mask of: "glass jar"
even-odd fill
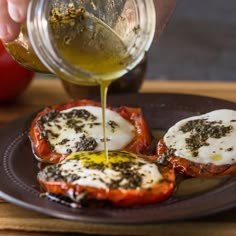
[[[155,19],[154,9],[152,0],[116,0],[90,1],[88,0],[85,9],[95,15],[115,31],[122,39],[126,39],[125,43],[132,49],[132,46],[137,46],[136,42],[138,42],[139,48],[139,53],[133,51],[134,59],[128,68],[129,72],[122,76],[123,71],[120,75],[120,79],[113,82],[110,88],[110,92],[132,92],[137,91],[141,85],[145,75],[147,63],[147,54],[143,57],[144,53],[149,47],[154,33]],[[48,17],[50,9],[57,8],[60,3],[68,4],[75,3],[79,4],[85,1],[76,1],[54,0],[50,1],[36,0],[32,0],[29,9],[27,22],[22,27],[19,37],[12,42],[4,44],[14,59],[27,68],[40,73],[52,73],[56,74],[60,77],[66,69],[65,65],[68,61],[61,57],[57,57],[54,64],[52,54],[57,55],[60,50],[54,47],[52,41],[53,35],[49,32]],[[69,81],[62,80],[63,85],[68,93],[73,97],[76,91],[80,92],[75,96],[80,98],[84,95],[94,95],[98,88],[91,88],[94,86],[83,86],[84,84],[89,85],[95,85],[94,81],[90,80],[86,77],[79,81],[75,81],[72,74]],[[157,13],[156,32],[156,37],[159,37],[160,33],[163,29],[167,21],[175,8],[176,0],[155,0]],[[79,67],[75,73],[80,72]],[[137,34],[132,35],[132,30]]]
[[[79,0],[62,0],[64,1],[54,0],[49,1],[41,0],[31,0],[28,11],[27,25],[29,40],[24,40],[27,44],[31,43],[33,50],[39,58],[39,60],[44,66],[43,68],[37,61],[36,66],[36,71],[45,70],[45,66],[48,71],[69,82],[82,85],[98,85],[98,79],[102,77],[104,80],[108,80],[121,77],[140,63],[151,44],[155,30],[155,10],[153,1],[139,0],[108,0],[104,1],[98,0],[85,1]],[[83,65],[83,59],[77,64],[69,54],[63,52],[61,41],[66,44],[75,39],[77,32],[86,30],[87,33],[90,29],[88,40],[85,38],[77,44],[83,44],[83,48],[78,52],[77,59],[82,55],[81,50],[85,49],[87,53],[92,55],[89,60],[95,58],[92,64],[97,64],[95,70],[90,69],[88,65]],[[107,70],[101,71],[100,67],[105,65],[99,60],[96,61],[96,55],[102,50],[107,50],[108,54],[115,49],[113,57],[118,51],[121,40],[128,54],[116,69]],[[74,21],[70,21],[70,17],[74,17],[83,19],[83,28]],[[64,27],[63,31],[58,31],[58,24],[62,28]],[[89,51],[89,47],[93,50],[93,54]],[[106,61],[106,55],[102,58]],[[81,33],[79,40],[83,37]],[[105,31],[102,27],[106,27]],[[96,37],[94,41],[92,37]],[[28,50],[31,50],[29,45]]]

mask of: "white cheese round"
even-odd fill
[[[119,152],[114,153],[118,156],[113,156],[111,161],[115,165],[106,166],[105,161],[99,161],[97,164],[104,164],[103,168],[96,167],[96,163],[97,157],[104,157],[104,153],[89,153],[83,154],[86,152],[72,153],[67,159],[58,164],[46,167],[44,170],[39,173],[39,178],[50,182],[51,181],[67,182],[68,183],[77,185],[82,186],[92,187],[100,189],[146,189],[151,188],[156,185],[159,181],[163,179],[162,175],[159,171],[158,166],[154,163],[149,162],[141,158],[138,158],[132,154],[127,158],[131,159],[128,161],[121,158],[126,158],[129,153]],[[90,163],[92,167],[89,167],[89,163],[86,164],[81,158],[85,157],[85,161],[87,156],[91,160],[95,160]],[[136,185],[137,183],[141,183],[137,186]],[[95,162],[95,166],[93,165]]]
[[[233,164],[236,163],[236,111],[232,110],[223,109],[217,110],[198,116],[196,116],[181,120],[168,130],[164,137],[164,141],[167,147],[173,150],[175,155],[176,156],[184,158],[196,163],[204,163],[202,164],[212,163],[215,165]],[[187,132],[182,129],[193,120],[193,124],[197,120],[201,120],[202,125],[195,125],[192,129]],[[189,146],[195,145],[200,142],[193,139],[197,137],[203,142],[199,145],[200,147],[194,150]],[[222,132],[221,135],[217,135],[217,129],[222,131],[222,130],[227,130],[227,132]],[[206,135],[209,137],[205,140],[203,140]],[[212,131],[215,134],[211,134]],[[202,131],[204,128],[204,132]]]
[[[92,139],[96,144],[94,148],[89,150],[97,151],[104,150],[103,134],[102,119],[102,110],[100,107],[88,106],[80,106],[65,110],[60,112],[60,116],[48,122],[45,122],[43,125],[44,132],[47,133],[47,138],[49,143],[55,152],[63,154],[70,153],[82,150],[88,150],[80,144],[85,140]],[[106,109],[106,118],[107,142],[108,150],[120,150],[126,147],[133,139],[135,135],[135,129],[133,125],[117,113],[111,110]],[[72,118],[65,115],[73,111],[73,110],[80,111],[84,110],[91,114],[90,118],[79,117],[73,116]]]

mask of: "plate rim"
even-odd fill
[[[104,219],[98,220],[98,217],[89,217],[83,216],[82,218],[78,217],[71,217],[60,212],[46,212],[40,207],[20,200],[15,197],[10,195],[6,193],[2,189],[2,183],[0,183],[0,197],[16,205],[41,213],[51,216],[71,220],[78,220],[89,223],[96,223],[117,224],[121,223],[124,224],[151,223],[162,222],[166,222],[166,220],[151,221],[151,220],[134,221],[130,220],[124,222],[123,220],[110,219],[109,221],[104,221]],[[236,107],[236,103],[231,101],[216,98],[207,96],[196,95],[176,93],[143,93],[141,94],[137,94],[132,96],[150,96],[148,97],[157,96],[164,96],[162,95],[169,96],[183,96],[205,99],[209,99],[213,101],[231,104]],[[6,124],[0,128],[0,138],[4,136],[1,132],[2,131],[6,130],[11,126],[20,122],[26,122],[32,119],[38,111],[31,113],[14,120]],[[226,206],[213,210],[209,213],[206,212],[201,214],[200,217],[205,216],[210,214],[214,214],[233,207],[236,206],[236,204],[231,203]],[[195,218],[200,216],[194,216],[182,217],[178,219],[172,219],[175,221],[190,219]],[[25,129],[25,127],[20,127],[18,132]],[[0,161],[0,171],[2,168],[2,164],[1,166],[2,158]],[[0,149],[0,154],[4,151]],[[168,223],[173,220],[167,220]],[[121,95],[114,95],[119,97]],[[125,211],[131,209],[127,208]],[[46,201],[50,201],[47,198]],[[130,96],[130,94],[127,95]],[[1,149],[1,143],[0,146]],[[54,203],[57,204],[59,203]]]

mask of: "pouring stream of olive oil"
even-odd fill
[[[107,134],[106,131],[106,114],[107,94],[108,88],[111,82],[119,77],[120,71],[126,71],[127,66],[132,61],[132,57],[129,54],[127,48],[122,40],[114,30],[97,18],[89,14],[83,9],[70,8],[61,15],[55,9],[51,11],[50,21],[51,29],[55,39],[55,46],[60,49],[60,55],[73,65],[84,71],[91,73],[92,79],[95,79],[100,86],[101,100],[102,107],[103,127],[104,155],[108,162]],[[110,74],[114,75],[113,77],[108,79],[103,75]]]

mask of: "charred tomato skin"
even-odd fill
[[[52,193],[57,195],[68,196],[74,195],[82,193],[86,193],[87,198],[111,202],[114,206],[123,207],[129,207],[133,206],[150,204],[163,201],[169,198],[172,194],[174,190],[175,184],[175,175],[174,170],[167,167],[160,166],[159,169],[163,177],[163,179],[155,184],[152,188],[148,189],[113,189],[100,189],[92,187],[84,186],[77,185],[64,182],[54,181],[45,181],[39,178],[37,178],[43,190],[49,193]],[[67,192],[70,191],[70,193]]]
[[[176,155],[172,155],[167,158],[167,162],[173,167],[176,172],[187,176],[198,177],[205,177],[224,176],[234,174],[236,173],[236,164],[230,165],[215,165],[211,163],[205,164],[190,161],[182,157],[174,156]],[[165,153],[169,150],[165,144],[163,139],[160,139],[156,147],[156,153],[157,159],[161,158],[161,156],[166,154]]]
[[[54,110],[58,111],[62,111],[71,108],[79,106],[92,106],[101,107],[101,104],[97,102],[89,100],[72,100],[68,102],[61,105],[56,105],[47,107],[37,114],[33,120],[29,132],[29,136],[34,154],[39,160],[50,163],[58,163],[66,158],[67,154],[61,154],[54,151],[50,146],[48,140],[42,137],[42,128],[38,122],[39,118]],[[131,108],[123,106],[123,107],[116,108],[108,107],[108,109],[116,112],[129,122],[134,125],[135,129],[135,137],[133,141],[123,149],[126,151],[138,154],[139,153],[145,153],[148,149],[152,141],[152,137],[150,133],[140,108]]]

